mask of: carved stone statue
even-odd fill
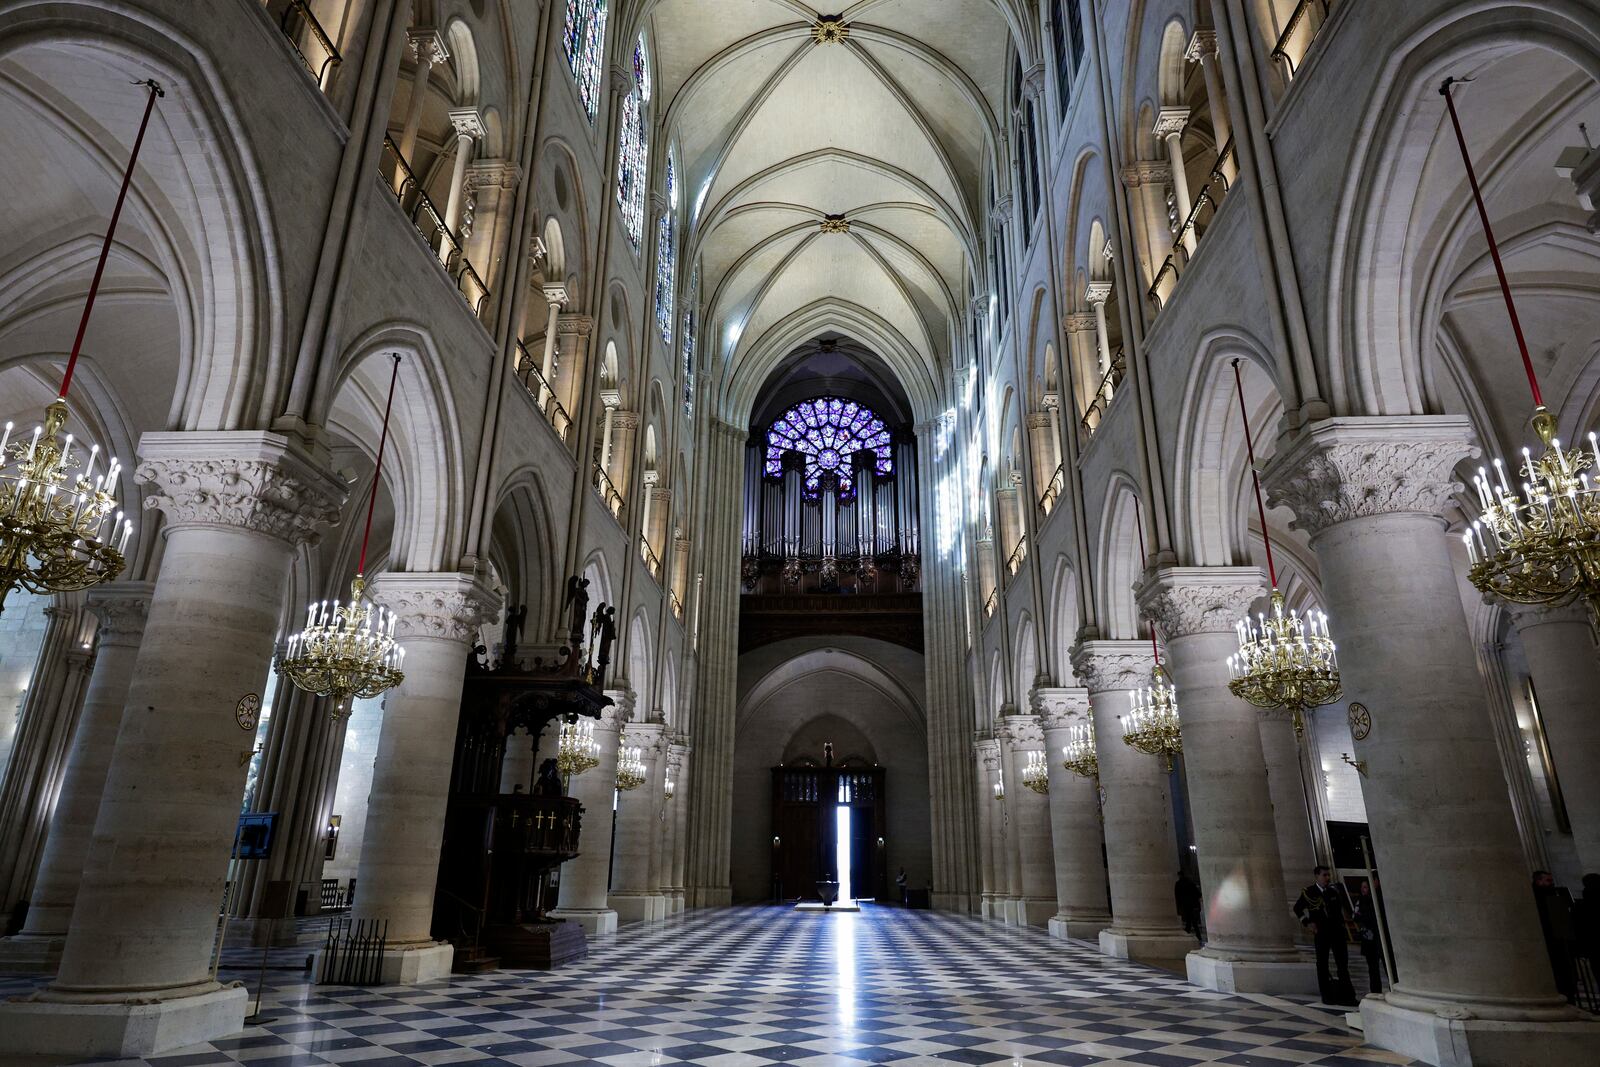
[[[574,645],[581,643],[589,598],[587,590],[589,581],[575,575],[569,576],[563,608],[569,612],[569,636]]]

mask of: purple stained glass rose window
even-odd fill
[[[768,476],[781,477],[783,456],[788,452],[797,452],[805,456],[804,485],[808,496],[817,496],[823,473],[830,472],[838,476],[840,495],[848,496],[854,493],[852,456],[865,450],[873,455],[875,472],[881,476],[893,473],[891,434],[884,420],[870,409],[854,401],[833,397],[818,397],[795,405],[774,421],[768,431],[764,469]]]

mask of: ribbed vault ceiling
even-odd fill
[[[644,8],[654,43],[658,100],[680,159],[680,192],[691,218],[684,262],[700,261],[703,305],[702,368],[716,370],[716,406],[726,417],[743,422],[766,374],[797,344],[828,331],[842,334],[881,354],[900,378],[921,416],[930,413],[978,254],[985,175],[1002,125],[1011,32],[997,0],[861,0],[841,12],[849,36],[836,43],[817,43],[812,30],[827,13],[793,0],[661,0]],[[823,232],[829,215],[848,220],[848,232]]]

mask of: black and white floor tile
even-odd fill
[[[1103,957],[1091,947],[964,917],[869,906],[859,914],[801,914],[788,909],[750,908],[693,912],[595,941],[587,961],[553,972],[493,972],[416,987],[357,988],[311,985],[297,966],[311,946],[273,951],[262,1012],[271,1020],[233,1037],[136,1062],[164,1067],[296,1067],[325,1064],[377,1067],[466,1064],[478,1067],[602,1064],[623,1067],[683,1064],[729,1067],[748,1065],[981,1064],[1181,1067],[1185,1065],[1366,1067],[1409,1061],[1364,1047],[1338,1016],[1301,1004],[1203,991],[1164,971]],[[258,952],[229,951],[224,975],[255,985]],[[0,996],[24,992],[38,980],[0,976]]]

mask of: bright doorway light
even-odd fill
[[[849,806],[841,804],[836,807],[836,864],[839,898],[841,902],[854,899],[851,865],[851,810]]]

